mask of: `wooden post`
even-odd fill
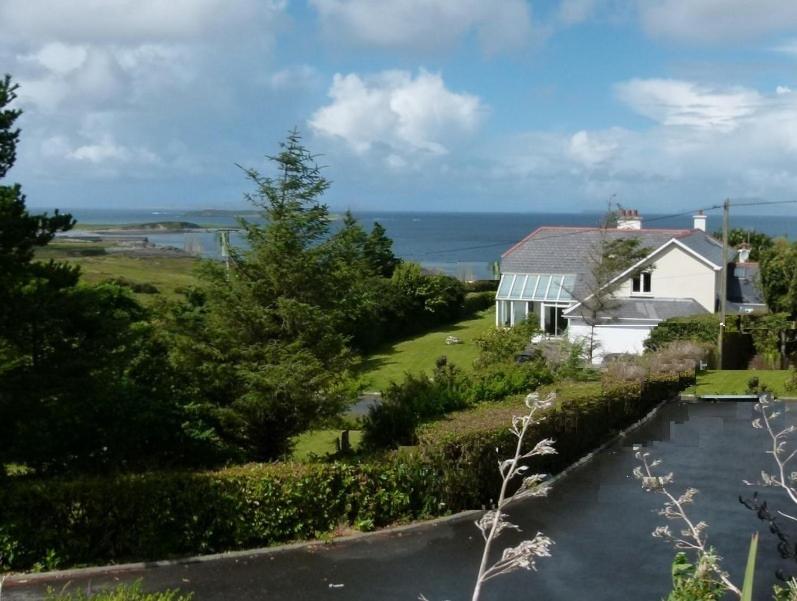
[[[722,251],[722,265],[720,289],[720,320],[718,346],[719,370],[723,369],[724,363],[724,350],[723,352],[725,324],[727,316],[727,298],[728,276],[729,248],[728,250],[729,216],[730,201],[727,198],[723,204],[723,228]]]

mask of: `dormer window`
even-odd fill
[[[632,278],[632,292],[635,294],[650,294],[652,290],[652,272],[643,272],[636,275]]]

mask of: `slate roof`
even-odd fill
[[[704,231],[683,229],[652,229],[630,230],[568,227],[545,227],[539,228],[511,248],[502,255],[501,266],[502,273],[543,273],[576,274],[576,280],[573,293],[576,298],[584,296],[588,288],[586,284],[590,276],[590,256],[595,254],[600,245],[601,237],[604,233],[609,239],[624,238],[640,238],[642,247],[653,251],[675,237],[691,249],[716,265],[721,265],[722,246]]]
[[[744,305],[764,305],[765,301],[762,292],[759,287],[758,277],[759,275],[759,267],[758,263],[736,263],[730,265],[728,283],[727,298],[732,303]]]
[[[626,298],[617,300],[615,304],[605,313],[613,319],[625,319],[659,321],[675,317],[688,316],[708,313],[708,311],[694,299],[663,299],[659,298],[653,299]]]

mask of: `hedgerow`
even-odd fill
[[[519,397],[504,401],[486,403],[420,428],[418,446],[352,464],[340,462],[308,464],[284,463],[250,465],[205,472],[176,471],[96,477],[38,479],[25,477],[7,478],[0,486],[0,568],[25,570],[37,564],[50,568],[86,564],[155,559],[271,545],[287,541],[318,538],[347,525],[369,529],[387,524],[489,505],[495,492],[495,462],[513,443],[507,425],[522,405]],[[529,442],[545,437],[555,438],[559,455],[545,457],[539,468],[553,474],[608,439],[615,431],[634,422],[661,401],[689,383],[686,377],[655,375],[645,383],[594,382],[558,385],[559,400],[529,436]]]

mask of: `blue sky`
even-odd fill
[[[263,155],[272,154],[288,129],[298,127],[334,182],[326,200],[337,210],[600,211],[612,197],[625,206],[660,213],[714,204],[726,197],[775,201],[797,199],[797,2],[785,0],[395,0],[0,0],[0,63],[19,81],[23,136],[18,164],[10,175],[24,185],[31,206],[125,208],[240,207],[249,187],[235,163],[268,170]]]

